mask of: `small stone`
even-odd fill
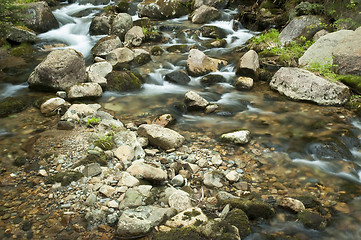
[[[240,190],[245,191],[249,190],[248,189],[248,183],[244,181],[240,182],[238,182],[233,184],[233,186]]]
[[[116,222],[118,219],[118,217],[117,213],[113,213],[109,215],[107,215],[107,222],[108,224],[112,224]]]
[[[127,145],[123,145],[119,147],[114,151],[115,158],[116,156],[120,161],[124,162],[128,162],[132,160],[135,156],[135,154],[134,149]]]
[[[63,120],[65,121],[61,120],[63,121],[59,121],[57,125],[57,129],[62,130],[70,130],[74,129],[75,126],[73,122],[71,121]]]
[[[226,176],[226,179],[231,182],[236,182],[238,181],[240,177],[238,173],[234,170],[230,171]]]
[[[118,208],[119,207],[119,203],[117,201],[113,200],[112,199],[109,203],[108,201],[108,205],[107,203],[108,207],[113,208]]]
[[[251,137],[250,134],[251,133],[247,130],[241,130],[243,131],[239,131],[225,134],[221,135],[220,139],[221,141],[230,142],[237,144],[245,144],[249,142]]]
[[[56,94],[57,97],[65,99],[67,96],[65,91],[57,91]]]
[[[93,177],[102,173],[102,170],[99,163],[92,163],[86,166],[85,167],[83,171],[83,174],[87,177]]]
[[[179,187],[183,185],[184,181],[184,179],[182,175],[179,174],[177,175],[171,180],[171,184],[175,187]]]
[[[108,185],[103,185],[99,190],[99,192],[103,194],[107,197],[111,197],[114,194],[115,190],[114,188]]]
[[[219,107],[217,104],[209,104],[205,109],[205,113],[208,114],[215,112]]]
[[[304,204],[300,201],[299,200],[288,197],[289,198],[283,198],[279,200],[278,201],[278,205],[291,210],[295,212],[300,212],[304,210],[305,210],[305,208]]]
[[[121,172],[120,175],[119,180],[117,185],[119,186],[123,186],[132,187],[139,185],[139,180],[127,172]]]
[[[190,208],[192,208],[192,205],[191,200],[188,193],[185,192],[181,190],[177,190],[172,194],[171,195],[168,200],[169,204],[170,207],[175,209],[179,212],[181,212]]]
[[[44,169],[40,169],[38,173],[39,173],[40,176],[47,177],[48,175],[47,171]]]
[[[238,77],[234,85],[237,90],[250,90],[253,86],[253,79],[248,77]]]
[[[204,175],[204,184],[209,187],[217,187],[219,188],[223,186],[223,183],[222,185],[221,180],[223,176],[224,175],[220,172],[212,171],[214,172],[209,172]]]
[[[211,161],[213,165],[217,166],[221,165],[223,161],[222,160],[221,155],[218,153],[216,154],[212,157]]]
[[[178,214],[166,222],[165,225],[169,227],[175,228],[180,227],[184,227],[184,228],[193,226],[197,223],[207,222],[208,220],[207,216],[204,214],[200,208],[195,207],[195,208],[188,209]]]

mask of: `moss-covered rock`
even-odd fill
[[[151,238],[154,240],[169,240],[173,239],[180,240],[199,239],[202,239],[202,235],[201,234],[197,232],[195,228],[176,228],[178,229],[173,229],[167,232],[158,232]]]
[[[108,162],[105,154],[103,153],[98,154],[100,155],[93,154],[89,154],[83,159],[75,163],[74,166],[75,167],[83,165],[85,166],[90,164],[93,163],[98,163],[102,166],[107,166]]]
[[[184,44],[180,44],[182,45],[174,45],[167,48],[167,51],[170,52],[179,52],[184,53],[188,51],[189,51],[189,46]]]
[[[318,230],[323,230],[326,226],[327,223],[325,218],[316,213],[309,211],[305,210],[299,213],[298,214],[298,218],[304,225],[306,227]]]
[[[236,208],[241,209],[246,213],[248,217],[252,220],[261,218],[268,219],[274,216],[275,213],[273,208],[268,204],[263,202],[257,201],[253,201],[242,199],[229,199],[221,201],[222,206],[223,205],[230,204],[232,208]]]
[[[347,85],[351,87],[353,91],[354,91],[359,94],[361,94],[361,76],[351,75],[341,75],[337,77],[337,81],[338,80]]]
[[[224,223],[231,225],[232,225],[238,228],[239,234],[241,238],[245,238],[247,236],[251,233],[249,220],[245,212],[240,209],[233,209],[227,216],[223,222]]]
[[[226,37],[228,33],[223,29],[219,27],[215,26],[206,25],[206,26],[201,27],[200,31],[201,31],[203,37],[208,37],[218,39],[222,39]]]
[[[321,204],[317,199],[316,197],[310,194],[306,194],[306,195],[297,196],[296,199],[301,201],[307,209],[308,208],[315,208],[321,206]]]
[[[204,86],[211,86],[217,84],[217,83],[226,82],[226,80],[222,75],[214,74],[209,74],[211,75],[207,75],[201,78],[200,83]]]
[[[119,91],[119,92],[135,90],[140,89],[142,84],[142,80],[140,76],[132,71],[127,70],[125,71],[114,71],[107,75],[107,78],[106,76],[108,82],[107,86],[107,90],[114,91]]]
[[[127,13],[129,8],[130,3],[129,2],[128,0],[120,0],[118,4],[116,6],[116,11],[119,13]]]
[[[0,101],[0,117],[5,117],[11,114],[20,112],[27,108],[31,103],[27,99],[20,97],[8,97]]]
[[[162,55],[164,52],[164,50],[159,46],[154,46],[153,48],[152,46],[151,52],[150,50],[151,55],[158,56]]]
[[[61,186],[66,186],[70,184],[72,181],[76,181],[83,177],[83,174],[79,172],[71,171],[66,171],[64,172],[60,172],[48,177],[47,178],[45,182],[48,184],[53,184],[57,182],[59,182],[63,185]]]
[[[186,1],[172,0],[145,0],[139,4],[138,5],[138,12],[139,16],[144,17],[148,17],[152,19],[168,19],[185,15],[189,13],[191,4],[186,3],[188,2],[192,2],[190,0]]]

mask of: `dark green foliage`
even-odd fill
[[[48,184],[53,184],[57,182],[59,182],[63,185],[61,186],[66,186],[70,184],[72,181],[76,181],[83,177],[83,174],[79,172],[71,171],[66,171],[64,172],[60,172],[48,177],[47,178],[45,182]]]

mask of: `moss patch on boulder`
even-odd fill
[[[249,220],[245,212],[240,209],[233,209],[227,216],[223,222],[227,224],[232,225],[238,228],[239,234],[242,239],[249,235],[251,233]]]
[[[353,91],[358,92],[356,93],[361,94],[361,76],[351,75],[339,75],[336,79],[347,85],[351,87]]]
[[[326,219],[318,214],[310,211],[305,210],[299,213],[298,214],[298,218],[304,225],[306,227],[318,230],[323,230],[326,226]]]
[[[20,112],[27,108],[30,104],[25,98],[19,97],[8,97],[0,101],[0,117],[5,117],[11,114]]]
[[[274,216],[275,213],[272,207],[268,204],[263,202],[257,201],[253,201],[242,199],[229,199],[221,201],[222,206],[223,205],[230,204],[232,208],[236,208],[241,209],[246,213],[250,220],[253,220],[261,218],[268,219]]]
[[[197,232],[195,228],[176,228],[178,229],[173,229],[167,232],[159,232],[155,234],[152,238],[154,240],[167,240],[174,239],[181,240],[198,239],[202,239],[202,235],[201,234]]]
[[[107,75],[107,78],[106,76],[108,82],[107,86],[107,90],[120,92],[127,91],[136,90],[141,88],[142,82],[141,76],[131,71],[127,70],[125,71],[114,71]]]

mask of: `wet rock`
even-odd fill
[[[48,5],[45,1],[40,1],[42,2],[36,2],[27,4],[25,12],[27,16],[28,17],[24,19],[24,24],[31,29],[39,33],[47,32],[48,31],[59,27],[59,24]]]
[[[97,111],[97,110],[101,108],[102,107],[98,104],[74,104],[70,106],[70,107],[67,111],[62,117],[61,119],[64,120],[78,121],[82,118],[90,115],[94,115]]]
[[[361,76],[361,48],[360,44],[361,38],[361,28],[360,28],[354,32],[354,34],[345,37],[333,50],[334,62],[337,67],[336,68],[337,73],[340,74],[346,75],[348,74]]]
[[[151,59],[150,53],[143,49],[134,49],[134,60],[132,61],[132,65],[136,66],[140,66],[145,64],[152,60]]]
[[[155,146],[159,147],[165,150],[171,149],[173,148],[177,148],[181,146],[185,140],[183,136],[173,130],[166,128],[163,127],[156,124],[142,124],[144,125],[140,125],[137,131],[138,135],[141,136],[147,137],[150,143],[151,144]]]
[[[52,98],[46,101],[41,105],[40,109],[41,113],[47,116],[55,115],[57,113],[57,109],[59,109],[66,104],[66,101],[64,99],[60,98],[56,97],[58,98]]]
[[[247,216],[245,212],[244,212],[240,209],[232,209],[225,219],[224,222],[232,226],[235,226],[238,230],[239,235],[242,239],[249,235],[251,232],[250,228],[250,224]]]
[[[120,0],[118,4],[116,6],[117,12],[122,12],[126,13],[128,12],[130,3],[129,4],[128,0]]]
[[[99,192],[106,196],[107,197],[112,197],[115,192],[115,188],[112,187],[108,185],[104,185],[100,187]]]
[[[148,197],[150,197],[151,193],[152,186],[150,185],[141,185],[127,190],[122,201],[120,202],[119,209],[132,208],[134,208],[143,205],[143,204]]]
[[[77,84],[70,87],[67,93],[68,98],[72,100],[75,99],[82,99],[86,98],[89,99],[98,98],[102,96],[103,92],[101,86],[97,83],[80,83],[82,84]]]
[[[300,201],[296,199],[288,197],[284,198],[282,198],[277,201],[278,205],[291,210],[295,212],[300,212],[304,210],[305,210],[305,208],[304,204]]]
[[[175,70],[177,71],[174,71],[165,75],[165,79],[166,81],[182,85],[187,85],[189,83],[191,79],[189,77],[184,71],[180,70]]]
[[[190,20],[191,18],[192,23],[201,24],[209,22],[214,20],[220,17],[221,13],[215,8],[210,6],[204,5],[203,5],[198,8],[191,14],[189,16]]]
[[[157,232],[152,236],[152,240],[162,240],[175,239],[179,240],[196,239],[202,239],[202,235],[194,230],[194,228],[190,227],[188,228],[178,228],[172,229],[168,231],[161,231]]]
[[[74,129],[75,125],[72,121],[59,121],[57,125],[57,129],[62,130],[70,130]]]
[[[313,44],[309,47],[303,55],[298,61],[299,65],[303,66],[308,65],[314,63],[318,63],[322,65],[328,63],[333,65],[333,58],[332,54],[334,49],[344,38],[353,34],[353,31],[349,30],[341,30],[336,32],[330,33],[320,38]]]
[[[131,71],[127,70],[125,71],[114,71],[109,74],[108,74],[106,78],[108,83],[107,86],[107,90],[120,92],[129,91],[133,90],[140,89],[142,85],[142,80],[139,75],[138,75]]]
[[[338,105],[343,104],[347,102],[350,96],[350,92],[348,87],[341,83],[337,82],[332,82],[323,78],[319,77],[312,73],[304,69],[294,68],[282,67],[273,77],[270,83],[271,88],[274,89],[292,99],[297,100],[305,100],[314,102],[321,105]]]
[[[149,1],[144,1],[139,4],[138,3],[137,9],[138,7],[138,13],[139,17],[148,17],[152,19],[168,19],[178,17],[185,15],[189,13],[189,9],[186,6],[187,2],[189,2],[188,0],[182,1],[184,0],[172,0],[168,1],[164,0],[147,0]]]
[[[209,102],[202,97],[197,93],[193,91],[188,91],[185,95],[184,101],[188,111],[200,111],[204,110],[209,103]]]
[[[18,43],[26,43],[24,42],[32,43],[36,41],[37,39],[36,33],[29,29],[23,27],[17,26],[10,28],[10,33],[8,34],[7,39]]]
[[[92,35],[108,35],[110,31],[111,27],[111,17],[107,15],[103,14],[99,16],[95,16],[92,20],[91,25],[90,23],[89,33]]]
[[[184,180],[183,176],[178,174],[179,175],[174,176],[171,181],[171,183],[174,187],[178,187],[183,186],[184,182]]]
[[[131,175],[127,172],[121,172],[119,177],[118,184],[116,185],[121,186],[133,187],[139,185],[139,183],[140,183],[138,179]]]
[[[304,225],[306,227],[317,230],[324,230],[327,224],[327,222],[325,218],[316,213],[309,211],[305,210],[303,211],[298,213],[297,217]]]
[[[204,181],[203,181],[206,186],[210,187],[214,187],[219,188],[223,186],[222,181],[222,180],[224,176],[222,172],[214,171],[210,172],[208,172],[204,174]]]
[[[142,178],[147,180],[158,181],[163,181],[167,180],[167,175],[165,171],[160,168],[152,166],[143,162],[142,160],[136,160],[138,161],[134,161],[132,165],[127,169],[127,172],[134,176],[138,178]]]
[[[214,112],[220,107],[216,104],[208,104],[210,105],[206,105],[208,106],[206,107],[204,112],[207,114],[209,114]]]
[[[152,47],[150,52],[151,54],[152,55],[157,56],[161,56],[164,52],[164,50],[159,46],[156,46]]]
[[[245,77],[249,77],[255,80],[259,79],[258,78],[259,67],[260,67],[258,54],[253,50],[249,50],[248,52],[241,57],[237,65],[236,74]]]
[[[116,16],[113,20],[111,27],[111,34],[117,36],[123,41],[127,32],[133,27],[133,23],[132,18],[129,14],[125,13],[120,13],[116,15]]]
[[[152,230],[152,228],[158,225],[163,221],[174,214],[173,210],[169,208],[161,208],[153,206],[141,206],[135,209],[125,210],[119,218],[116,232],[116,236],[125,238],[145,236],[144,235]]]
[[[152,124],[156,124],[161,126],[164,127],[174,124],[176,121],[176,120],[173,115],[169,114],[163,114],[163,115],[156,117],[152,122]]]
[[[186,67],[188,72],[191,76],[199,76],[204,75],[208,73],[217,71],[218,70],[223,66],[227,65],[227,61],[211,58],[207,56],[202,52],[196,49],[192,49],[189,53],[186,63]]]
[[[125,35],[125,42],[131,45],[136,47],[141,45],[143,40],[145,39],[145,36],[141,27],[137,26],[133,26]]]
[[[248,90],[252,89],[253,85],[253,79],[248,77],[238,77],[235,83],[234,82],[234,87],[238,90]]]
[[[181,190],[177,190],[169,197],[168,202],[170,207],[176,209],[178,213],[186,210],[192,208],[192,205],[191,200],[188,193],[185,192]]]
[[[122,47],[124,48],[118,48],[113,50],[106,56],[106,60],[112,65],[114,69],[119,69],[128,68],[131,61],[132,62],[133,61],[135,56],[133,51],[126,47]]]
[[[123,47],[123,45],[119,37],[114,35],[110,35],[102,38],[98,41],[92,49],[91,51],[94,57],[95,56],[102,57],[106,57],[112,50]]]
[[[308,144],[307,143],[306,149],[307,153],[313,156],[317,159],[329,161],[331,160],[335,160],[336,161],[342,159],[353,159],[353,156],[349,148],[341,141],[323,140],[325,141],[317,142],[312,142]]]
[[[109,4],[110,0],[78,0],[78,3],[81,5],[89,4],[96,5],[105,5]]]
[[[184,44],[176,44],[178,45],[174,45],[167,47],[166,51],[167,50],[168,52],[183,53],[187,52],[191,49],[190,48],[188,45]]]
[[[207,26],[202,26],[200,30],[202,34],[203,37],[207,37],[217,39],[222,39],[227,37],[227,35],[231,32],[227,32],[226,30],[219,27],[210,25],[205,25]]]
[[[201,78],[200,82],[202,85],[208,87],[217,84],[217,83],[226,82],[226,80],[222,75],[214,74],[210,74]]]
[[[247,130],[240,130],[242,131],[238,131],[230,133],[222,134],[220,138],[221,141],[230,142],[237,144],[246,144],[250,141],[251,135],[249,131]]]
[[[203,5],[205,5],[217,8],[218,9],[222,9],[228,5],[229,1],[230,0],[195,0],[193,6],[195,8],[197,8]]]
[[[294,19],[282,30],[279,36],[279,40],[282,46],[286,45],[286,44],[291,42],[302,36],[307,38],[305,39],[311,39],[315,33],[322,29],[323,21],[320,17],[316,16],[309,15],[307,16],[301,16]]]
[[[86,80],[85,62],[82,54],[72,49],[67,49],[63,50],[57,50],[50,52],[48,56],[38,65],[30,75],[28,79],[29,87],[33,88],[37,88],[43,90],[65,90],[75,84],[85,82]]]
[[[175,228],[182,227],[188,227],[200,225],[203,222],[207,222],[208,220],[207,216],[203,213],[201,209],[197,207],[189,209],[188,209],[178,214],[172,218],[167,221],[166,221],[165,225],[169,227]]]
[[[88,165],[83,169],[83,174],[87,177],[93,177],[98,175],[102,173],[102,171],[99,163],[92,163]]]
[[[249,219],[253,220],[261,218],[268,219],[274,216],[275,212],[272,207],[268,204],[263,202],[257,201],[253,201],[242,199],[236,198],[232,198],[234,199],[226,199],[221,201],[222,206],[223,205],[230,204],[231,207],[234,208],[242,209],[247,215]]]

